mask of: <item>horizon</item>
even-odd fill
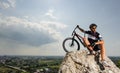
[[[59,56],[51,55],[46,56],[36,55],[0,55],[0,57],[6,56],[10,57],[8,56],[13,57],[66,57],[64,56],[57,55]],[[120,56],[106,56],[109,57],[120,57]]]

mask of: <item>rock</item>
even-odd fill
[[[74,51],[67,53],[63,60],[63,62],[62,62],[60,67],[58,73],[120,73],[120,69],[117,67],[116,66],[107,56],[106,59],[107,63],[111,66],[109,67],[104,67],[101,63],[100,59],[102,59],[98,56],[90,55],[88,55],[88,51],[86,50],[81,50],[79,51]]]

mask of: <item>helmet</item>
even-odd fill
[[[97,26],[95,23],[91,23],[93,24],[90,24],[89,28],[92,28],[94,26],[98,27]]]

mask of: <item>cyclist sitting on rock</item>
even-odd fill
[[[86,33],[84,34],[88,34],[88,38],[84,37],[83,40],[86,46],[90,52],[90,54],[95,54],[95,50],[96,51],[100,50],[101,52],[100,51],[101,57],[101,61],[104,66],[109,66],[105,60],[105,53],[104,40],[103,40],[101,35],[96,31],[97,25],[93,23],[94,24],[92,24],[89,26],[90,30],[89,31],[85,31],[85,30],[79,27],[79,25],[77,25],[77,26],[81,32]]]

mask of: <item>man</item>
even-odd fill
[[[92,24],[89,26],[90,30],[89,31],[85,31],[85,30],[79,27],[79,25],[76,26],[80,29],[80,31],[86,34],[88,34],[88,38],[84,37],[83,40],[86,46],[90,52],[90,54],[95,54],[95,50],[96,51],[100,50],[101,52],[100,51],[101,57],[101,61],[104,66],[109,66],[105,60],[105,52],[104,41],[101,35],[96,31],[97,25],[93,23],[94,24]]]

